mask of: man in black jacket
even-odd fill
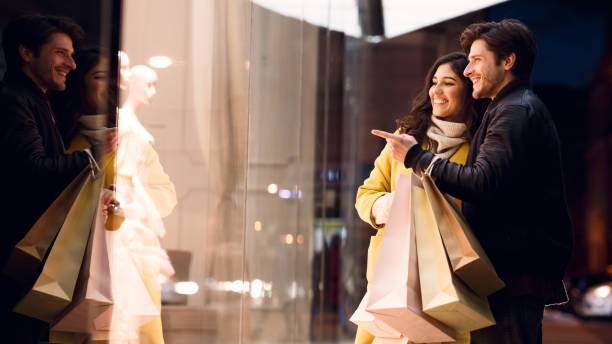
[[[463,73],[473,81],[473,98],[488,98],[492,99],[473,138],[465,166],[435,157],[431,152],[422,149],[410,135],[398,135],[377,131],[372,133],[387,139],[394,159],[420,173],[433,163],[431,174],[442,191],[463,200],[463,212],[479,240],[507,287],[489,297],[490,305],[496,320],[496,325],[472,333],[472,343],[542,343],[541,321],[545,304],[565,301],[566,295],[561,281],[570,258],[573,245],[573,232],[565,197],[561,166],[560,145],[555,126],[545,106],[528,86],[537,51],[535,38],[531,31],[519,21],[511,20],[473,24],[466,28],[460,39],[463,48],[469,55],[469,63]]]
[[[3,161],[0,177],[4,184],[3,195],[0,199],[0,212],[3,223],[0,240],[0,267],[3,267],[9,254],[15,245],[27,232],[44,211],[77,174],[90,164],[91,153],[80,151],[70,154],[64,154],[65,148],[46,94],[48,90],[65,90],[66,75],[76,67],[72,58],[73,42],[79,41],[84,33],[80,26],[70,19],[51,16],[31,15],[18,18],[8,24],[4,29],[2,42],[7,64],[7,69],[0,90],[0,156]],[[48,335],[48,326],[40,321],[11,312],[23,291],[6,279],[2,278],[3,293],[1,297],[0,320],[2,343],[37,343]],[[93,148],[93,154],[100,150]]]

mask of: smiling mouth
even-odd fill
[[[449,102],[447,100],[435,99],[434,99],[433,103],[436,104],[445,104]]]

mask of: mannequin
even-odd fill
[[[164,171],[157,154],[153,147],[153,137],[140,122],[137,115],[142,106],[150,103],[156,92],[157,75],[151,68],[144,66],[135,66],[130,70],[128,84],[128,96],[123,106],[119,111],[119,144],[117,152],[116,185],[116,198],[120,203],[126,219],[116,233],[127,249],[157,309],[161,311],[161,288],[158,280],[161,274],[168,276],[172,275],[174,271],[166,253],[160,246],[159,238],[164,236],[165,230],[162,218],[169,215],[177,203],[174,185]],[[129,343],[146,343],[163,344],[161,317],[159,315],[154,319],[136,328],[123,329],[129,335]],[[121,325],[125,327],[130,321],[126,321]]]
[[[130,63],[129,56],[123,51],[119,51],[118,55],[119,59],[120,72],[119,87],[122,90],[127,90],[128,86],[130,70]]]

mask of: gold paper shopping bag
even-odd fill
[[[17,282],[24,287],[24,291],[31,287],[38,276],[37,274],[50,247],[74,203],[78,195],[82,192],[83,188],[89,177],[91,168],[87,166],[61,193],[45,211],[28,232],[17,244],[11,253],[7,261],[3,270],[3,274],[8,277]]]
[[[395,330],[413,342],[420,343],[443,342],[453,341],[455,337],[455,331],[451,328],[423,312],[422,308],[414,224],[414,215],[411,204],[411,193],[412,177],[400,175],[397,187],[390,211],[389,219],[386,225],[382,240],[373,278],[369,288],[370,296],[366,309],[376,318]]]
[[[487,299],[476,294],[452,273],[435,217],[423,186],[415,182],[412,187],[412,202],[414,210],[418,259],[418,268],[420,279],[423,312],[461,332],[466,332],[475,330],[495,324]]]
[[[448,256],[454,272],[474,291],[481,296],[487,296],[506,286],[498,276],[493,265],[468,225],[453,202],[446,198],[439,190],[429,175],[424,174],[422,180],[423,185],[441,235]]]
[[[53,321],[63,309],[67,307],[71,301],[89,237],[93,219],[99,202],[102,178],[95,179],[90,176],[67,215],[65,220],[51,248],[40,275],[29,292],[18,303],[12,311],[47,322]]]

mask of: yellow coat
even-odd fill
[[[104,187],[107,187],[114,183],[115,172],[115,168],[116,152],[111,153],[103,157],[100,167],[104,172]],[[66,153],[71,153],[77,151],[81,151],[91,147],[92,145],[87,137],[79,133],[71,142],[69,147],[66,151]]]
[[[394,161],[391,157],[389,148],[387,144],[375,161],[375,165],[369,176],[359,188],[357,194],[355,207],[361,219],[369,224],[377,231],[376,235],[371,237],[368,252],[366,277],[369,284],[372,279],[382,237],[384,230],[384,224],[378,226],[375,222],[372,213],[372,207],[377,199],[395,190],[397,185],[400,173],[408,177],[412,173],[412,169],[405,168],[403,164]],[[454,155],[449,160],[456,163],[465,164],[469,148],[469,143],[464,143]],[[365,330],[358,328],[355,344],[367,344],[372,343],[374,337]]]

